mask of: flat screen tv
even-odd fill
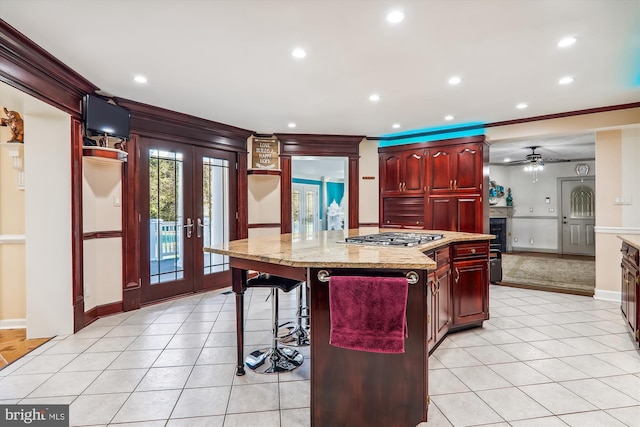
[[[128,139],[130,131],[130,114],[128,110],[106,101],[96,96],[90,95],[86,95],[84,102],[84,120],[85,130],[88,137],[103,135],[111,136],[123,139]]]

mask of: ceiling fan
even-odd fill
[[[513,165],[522,164],[528,166],[533,166],[537,165],[539,166],[543,166],[547,163],[552,163],[569,162],[570,160],[563,159],[545,158],[538,152],[537,154],[535,150],[540,148],[540,146],[530,146],[525,148],[532,151],[526,155],[524,159],[507,162],[504,163],[508,165]]]
[[[516,164],[523,164],[526,166],[524,168],[526,172],[531,172],[533,182],[538,181],[538,172],[543,170],[545,163],[552,163],[567,162],[570,160],[558,159],[543,158],[541,154],[534,151],[541,147],[537,146],[528,146],[527,149],[531,150],[531,153],[527,154],[523,160],[509,162],[507,163],[511,165]]]

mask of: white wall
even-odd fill
[[[507,188],[512,188],[514,215],[512,219],[512,231],[511,242],[514,250],[523,250],[549,252],[557,252],[559,247],[558,238],[558,218],[561,208],[558,191],[558,178],[571,177],[576,177],[575,168],[578,163],[585,163],[589,165],[590,169],[588,176],[593,177],[595,173],[595,161],[583,161],[579,162],[556,163],[546,164],[543,171],[539,172],[537,182],[532,182],[531,172],[525,172],[523,165],[502,166],[490,165],[490,179],[505,187],[505,199]],[[504,197],[498,205],[505,205]],[[546,197],[549,197],[550,203],[546,204]]]
[[[640,128],[630,128],[628,129],[623,129],[621,133],[622,138],[621,143],[622,173],[624,178],[622,181],[622,190],[619,196],[623,198],[627,204],[622,205],[622,226],[628,228],[640,228]]]
[[[359,162],[359,222],[364,224],[379,223],[379,178],[378,141],[373,141],[364,139],[359,146],[359,153],[360,157]],[[363,177],[374,177],[374,179],[363,179]],[[357,228],[357,225],[353,225],[352,228]]]
[[[49,337],[73,333],[72,276],[71,181],[71,121],[68,115],[37,100],[37,112],[26,106],[24,115],[25,129],[25,209],[27,320],[27,338]]]

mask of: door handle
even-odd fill
[[[191,219],[192,218],[187,218],[186,223],[186,224],[182,227],[186,229],[186,236],[187,238],[191,238],[192,234],[192,230],[194,225]]]
[[[204,223],[203,225],[201,218],[197,218],[197,222],[196,233],[198,238],[201,238],[202,236],[202,231],[204,227]]]

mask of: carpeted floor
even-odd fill
[[[593,257],[560,257],[554,254],[524,253],[502,253],[502,269],[503,275],[500,284],[511,285],[533,289],[544,290],[592,296],[595,288],[595,261]]]

